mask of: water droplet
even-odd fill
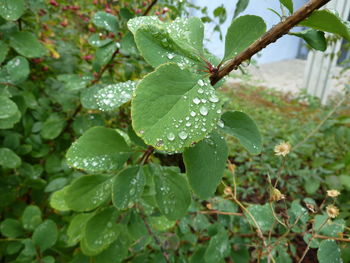
[[[191,110],[190,114],[193,118],[194,117],[196,116],[196,112],[192,111]]]
[[[168,140],[172,141],[176,138],[175,137],[174,133],[168,133],[167,136]]]
[[[188,135],[185,131],[181,131],[179,134],[180,139],[185,140],[188,136]]]
[[[191,125],[190,121],[189,123],[188,121],[185,125],[187,126],[185,127],[190,127]]]
[[[200,99],[196,97],[196,98],[193,99],[193,102],[198,105],[201,101]]]
[[[224,122],[221,120],[218,121],[218,126],[222,128],[224,127]]]
[[[173,54],[168,54],[167,56],[169,60],[170,58],[170,60],[174,58],[174,55]]]
[[[209,99],[209,101],[213,102],[214,103],[218,102],[219,100],[219,99],[216,95],[212,95]]]
[[[222,110],[220,109],[218,109],[217,112],[219,114],[221,114]]]
[[[208,108],[204,106],[202,106],[201,108],[200,106],[200,111],[201,115],[206,116],[208,113]]]
[[[199,94],[203,94],[203,92],[204,92],[202,88],[199,88],[198,91]]]
[[[140,130],[139,132],[140,134],[144,134],[144,130]]]
[[[162,146],[164,144],[163,140],[159,139],[158,138],[156,145],[158,147]]]
[[[204,82],[201,78],[200,80],[197,81],[199,82],[197,82],[199,86],[203,87],[205,83]]]

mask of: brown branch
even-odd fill
[[[240,64],[245,61],[250,60],[252,56],[259,52],[267,46],[272,43],[276,41],[284,35],[288,33],[292,28],[311,15],[313,11],[317,10],[329,2],[331,0],[312,0],[302,7],[290,16],[275,26],[273,27],[260,38],[257,40],[246,49],[235,57],[229,61],[218,71],[211,74],[210,79],[213,86],[233,70],[237,69]]]
[[[149,234],[154,240],[155,242],[159,247],[164,258],[167,263],[170,263],[170,259],[168,254],[165,250],[163,246],[163,245],[159,239],[153,232],[151,227],[148,222],[145,214],[142,207],[138,206],[139,210],[139,213],[146,227]]]
[[[148,14],[152,8],[157,2],[157,0],[153,0],[152,2],[147,8],[143,14],[143,16],[149,15]]]

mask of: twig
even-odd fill
[[[212,210],[208,211],[198,211],[198,213],[203,214],[212,214],[227,215],[241,216],[245,216],[244,215],[243,213],[225,212],[216,210]]]
[[[105,64],[103,68],[102,68],[94,79],[91,83],[90,86],[96,84],[101,78],[104,73],[108,68],[110,66],[110,62],[114,60],[115,56],[119,53],[119,49],[117,49],[113,54],[111,58],[108,63]]]
[[[301,146],[302,145],[318,132],[319,130],[322,126],[333,114],[344,102],[346,100],[347,96],[343,96],[333,108],[325,117],[315,128],[315,129],[308,134],[304,139],[291,149],[294,150]]]
[[[344,242],[350,242],[350,239],[340,238],[336,237],[332,237],[320,235],[315,235],[314,238],[317,239],[328,239]]]
[[[302,7],[290,16],[276,25],[267,32],[260,38],[257,40],[246,49],[235,57],[229,61],[218,71],[211,74],[210,78],[212,87],[213,86],[233,70],[237,69],[240,64],[245,61],[251,59],[251,57],[263,49],[268,45],[274,42],[289,32],[292,28],[312,14],[312,12],[320,8],[329,2],[331,0],[312,0]]]
[[[143,14],[143,16],[149,15],[148,14],[152,8],[157,2],[157,0],[153,0],[152,2],[147,8]]]
[[[164,258],[167,263],[170,263],[169,255],[168,255],[163,246],[161,242],[158,237],[154,234],[151,227],[147,221],[147,219],[142,207],[139,206],[139,212],[142,219],[146,227],[149,234],[154,240],[155,242],[159,247]]]

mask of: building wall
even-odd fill
[[[297,57],[301,41],[297,38],[292,36],[285,36],[276,42],[270,45],[259,54],[254,57],[258,62],[259,64],[295,58]],[[280,12],[280,5],[278,0],[250,0],[249,6],[241,15],[249,14],[261,16],[266,21],[268,29],[279,22],[279,17],[269,10],[268,7]],[[225,36],[228,27],[231,23],[236,4],[238,0],[191,0],[195,4],[203,7],[208,6],[208,12],[212,15],[213,10],[223,3],[226,8],[228,15],[227,21],[222,25],[222,30]],[[220,58],[223,57],[224,51],[224,41],[219,40],[219,34],[212,30],[214,26],[207,24],[206,27],[206,37],[211,40],[206,42],[206,46],[210,51]],[[303,5],[308,0],[293,0],[296,9]],[[192,15],[200,15],[198,11],[194,11]]]

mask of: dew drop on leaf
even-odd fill
[[[208,113],[208,108],[204,106],[200,107],[200,113],[201,115],[206,116]]]
[[[181,131],[179,134],[180,139],[185,140],[188,136],[188,135],[185,131]]]

